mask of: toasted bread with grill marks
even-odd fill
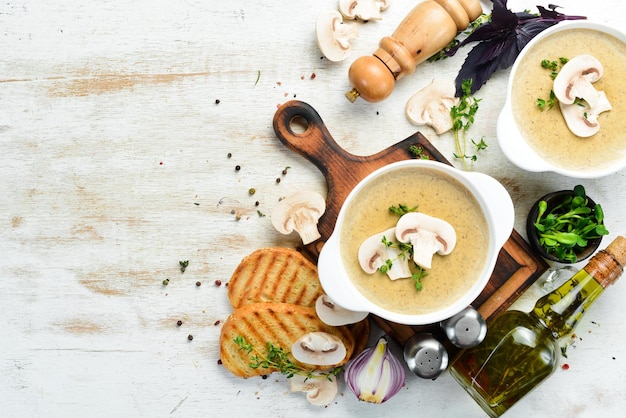
[[[311,332],[322,331],[339,337],[346,347],[347,353],[343,361],[334,366],[343,365],[353,355],[356,343],[354,333],[346,326],[336,327],[325,324],[317,316],[313,307],[308,307],[287,303],[264,302],[250,304],[237,308],[227,319],[222,326],[220,338],[220,353],[222,365],[234,375],[245,378],[268,374],[279,371],[275,368],[250,368],[251,361],[250,356],[258,353],[248,353],[235,343],[235,339],[240,336],[255,349],[262,351],[263,356],[267,354],[267,342],[287,352],[291,352],[291,346],[302,336]],[[316,366],[297,362],[290,354],[291,361],[307,370],[316,370]]]
[[[288,248],[278,247],[270,247],[256,250],[243,259],[234,272],[228,284],[228,295],[231,305],[236,308],[253,303],[266,302],[277,302],[290,303],[310,307],[314,306],[317,297],[324,293],[318,277],[317,267],[297,251]]]

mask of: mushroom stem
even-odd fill
[[[317,220],[315,216],[313,216],[309,210],[301,210],[295,212],[289,222],[292,222],[292,227],[300,236],[304,245],[306,245],[313,242],[321,237],[317,227]]]
[[[417,230],[411,237],[410,242],[413,247],[413,259],[416,264],[425,269],[430,269],[432,265],[432,257],[434,253],[442,251],[444,247],[435,233],[427,230]]]

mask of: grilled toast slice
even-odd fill
[[[268,374],[279,371],[277,368],[254,368],[250,366],[252,355],[267,355],[267,342],[287,352],[291,352],[291,346],[302,336],[310,332],[321,331],[337,336],[342,340],[346,348],[347,353],[345,359],[335,366],[343,365],[353,355],[356,343],[354,334],[350,328],[346,326],[336,327],[325,324],[317,317],[314,307],[308,307],[287,303],[264,302],[245,305],[236,309],[227,319],[222,326],[220,338],[220,353],[222,365],[234,375],[245,378]],[[260,352],[253,351],[249,353],[241,348],[234,340],[239,337],[243,337],[247,343]],[[315,370],[317,366],[300,363],[289,355],[292,362],[307,370]]]
[[[315,301],[323,292],[318,276],[317,267],[296,250],[282,247],[269,247],[256,250],[243,259],[234,272],[228,284],[228,295],[231,305],[236,308],[253,303],[266,302],[282,302],[311,307],[315,305]]]

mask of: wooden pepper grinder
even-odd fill
[[[459,31],[466,29],[470,23],[481,15],[482,7],[478,0],[427,0],[418,4],[405,18],[391,36],[382,38],[377,51],[372,56],[363,56],[354,61],[349,70],[348,75],[352,88],[345,96],[353,103],[359,96],[369,102],[380,102],[391,94],[396,80],[414,72],[417,65],[443,49],[455,38]]]

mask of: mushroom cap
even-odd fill
[[[318,317],[325,323],[332,326],[339,326],[351,324],[359,322],[367,317],[368,312],[360,312],[348,310],[338,305],[333,301],[332,301],[328,295],[323,294],[317,298],[315,306]]]
[[[395,226],[381,233],[374,234],[365,240],[359,248],[357,256],[361,267],[367,274],[374,274],[389,260],[391,260],[391,267],[385,272],[391,280],[409,277],[412,275],[408,264],[408,259],[400,255],[400,251],[396,248],[383,244],[383,237],[390,243],[397,243]]]
[[[561,103],[568,104],[572,104],[577,97],[586,100],[592,108],[594,107],[598,99],[597,92],[592,84],[602,77],[603,73],[603,67],[600,61],[591,55],[587,54],[581,54],[569,60],[561,69],[555,78],[553,85],[553,90],[556,97]]]
[[[411,212],[402,216],[398,221],[396,228],[396,235],[399,241],[407,243],[410,242],[413,246],[413,258],[415,263],[422,267],[427,269],[431,267],[431,259],[434,254],[447,255],[453,250],[456,244],[456,234],[454,229],[451,224],[441,219],[418,212]]]
[[[569,104],[558,103],[569,130],[575,135],[583,138],[592,136],[598,132],[600,128],[598,117],[600,113],[611,110],[612,106],[606,97],[606,95],[603,91],[599,91],[598,101],[594,107],[591,107],[587,104],[581,105],[577,103]]]
[[[451,129],[453,125],[453,121],[450,112],[451,108],[459,103],[459,98],[455,97],[456,89],[454,82],[451,80],[433,79],[430,83],[414,94],[407,102],[405,108],[405,113],[410,122],[416,125],[422,125],[427,124],[433,127],[438,135]]]
[[[300,391],[307,393],[306,399],[313,405],[320,406],[325,406],[334,400],[338,392],[338,386],[335,375],[324,376],[314,373],[312,377],[300,375],[295,375],[290,378],[290,388],[292,392]]]
[[[291,348],[291,353],[295,359],[303,363],[318,366],[331,366],[340,363],[345,357],[347,353],[345,345],[338,337],[328,333],[320,331],[316,331],[305,334],[295,341]]]
[[[385,0],[339,0],[338,8],[341,14],[348,19],[358,19],[363,21],[374,20],[381,20],[382,18],[380,11],[389,8],[389,2]]]
[[[305,245],[318,239],[320,235],[317,229],[317,223],[319,219],[325,211],[325,199],[318,193],[311,191],[299,191],[279,201],[272,211],[271,218],[272,224],[278,232],[285,234],[289,234],[295,230],[299,233]]]
[[[324,10],[318,16],[316,22],[316,36],[318,45],[323,55],[329,60],[335,62],[341,61],[349,56],[352,48],[349,40],[358,38],[358,31],[356,25],[349,23],[343,23],[343,16],[337,10]]]
[[[360,266],[367,274],[374,274],[384,264],[387,257],[387,246],[381,241],[385,233],[377,233],[367,238],[360,246],[357,254]]]

